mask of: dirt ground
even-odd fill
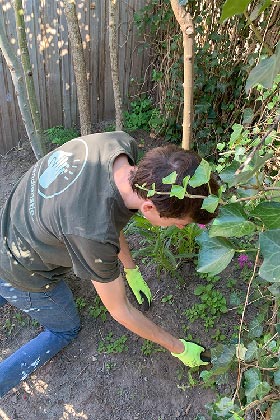
[[[85,305],[81,310],[82,329],[77,339],[52,360],[0,400],[0,418],[4,420],[60,420],[64,419],[89,420],[124,420],[209,419],[205,405],[215,400],[217,393],[222,389],[206,389],[200,384],[194,387],[189,382],[188,369],[167,352],[154,352],[150,355],[144,354],[142,348],[144,341],[115,322],[108,314],[105,322],[99,317],[95,320],[88,311],[96,296],[92,285],[71,275],[67,279],[76,299],[81,297]],[[150,285],[154,298],[152,306],[147,313],[148,317],[173,334],[179,337],[185,337],[183,328],[188,322],[182,312],[194,304],[193,290],[201,280],[197,276],[192,264],[185,264],[183,271],[186,281],[185,286],[179,286],[178,281],[166,274],[157,279],[155,266],[144,266],[141,261],[137,261],[144,277]],[[18,314],[9,306],[1,307],[0,340],[1,360],[37,334],[41,327],[32,325],[30,320],[24,315]],[[2,206],[10,191],[19,178],[35,161],[30,145],[26,142],[19,148],[13,150],[0,158],[0,206]],[[98,352],[98,345],[110,333],[116,338],[126,335],[128,349],[116,354]],[[193,323],[189,330],[195,339],[209,347],[215,344],[199,323]],[[137,138],[140,146],[148,148],[154,145],[154,141],[143,133],[138,133]],[[232,325],[234,321],[226,313],[222,321],[225,325]],[[137,247],[137,237],[129,238],[131,246]],[[171,302],[162,302],[162,298],[171,294],[173,298]],[[229,383],[222,391],[231,391]],[[128,295],[132,300],[131,291],[127,290]],[[198,374],[194,374],[194,378],[198,380]]]

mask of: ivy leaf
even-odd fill
[[[165,184],[174,184],[176,181],[177,176],[177,172],[175,171],[173,172],[167,176],[162,179],[162,183]]]
[[[249,363],[250,362],[257,359],[258,355],[258,346],[255,340],[248,344],[247,349],[245,356],[245,362]]]
[[[280,284],[276,283],[272,284],[272,285],[268,287],[268,289],[274,297],[275,297],[279,298],[280,296]]]
[[[255,230],[255,224],[247,220],[247,217],[240,203],[232,203],[223,207],[221,210],[220,216],[215,219],[209,231],[209,236],[212,237],[220,236],[227,237],[240,237],[252,234]]]
[[[240,167],[240,163],[236,161],[234,161],[230,164],[232,165],[227,166],[219,175],[221,179],[224,183],[227,183],[229,188],[235,185],[235,173],[238,169]]]
[[[245,87],[246,93],[253,87],[258,84],[262,84],[261,85],[269,90],[272,86],[275,78],[279,72],[280,64],[280,42],[278,42],[275,52],[272,56],[262,59],[257,66],[253,68],[249,74]]]
[[[211,172],[211,168],[208,162],[203,159],[202,159],[194,174],[190,179],[189,181],[189,185],[195,188],[195,187],[203,185],[208,183],[210,178]]]
[[[226,397],[222,397],[222,398],[213,404],[211,404],[212,408],[212,417],[210,418],[217,420],[217,419],[238,420],[242,420],[245,418],[238,415],[241,414],[241,410],[237,407],[232,398]]]
[[[225,269],[232,259],[234,255],[235,251],[233,245],[229,241],[224,238],[210,238],[205,230],[201,235],[199,235],[196,239],[199,244],[201,248],[199,253],[198,262],[198,272],[205,273],[209,273],[215,275],[219,273]]]
[[[262,335],[263,329],[263,323],[264,317],[263,315],[259,315],[259,316],[251,321],[249,325],[249,332],[248,334],[249,338],[258,338]]]
[[[271,405],[271,420],[278,420],[279,418],[280,406],[280,402],[276,402]]]
[[[223,22],[227,19],[235,15],[239,14],[243,14],[246,10],[248,5],[251,1],[252,0],[237,0],[239,1],[233,0],[226,0],[226,1],[223,7],[221,17],[221,22]]]
[[[216,375],[220,375],[226,372],[230,369],[232,361],[234,360],[236,351],[236,348],[235,344],[230,345],[226,345],[220,344],[219,345],[211,350],[211,362],[213,366],[211,370],[212,373]]]
[[[261,374],[259,370],[255,368],[250,368],[252,369],[247,370],[244,375],[245,379],[244,387],[245,389],[245,394],[247,398],[247,403],[249,403],[257,399],[261,399],[263,397],[268,394],[271,388],[269,384],[265,381],[261,381]]]
[[[280,369],[274,372],[274,379],[275,385],[279,386],[280,384]]]
[[[280,282],[280,229],[275,229],[259,233],[260,243],[260,249],[264,259],[262,266],[260,267],[259,274],[264,280],[271,282]]]
[[[270,6],[271,2],[271,0],[262,0],[257,4],[253,10],[250,15],[250,20],[253,21],[268,7]]]
[[[206,210],[206,211],[210,213],[214,213],[218,206],[219,202],[219,197],[216,196],[211,194],[203,200],[203,203],[201,208]]]
[[[180,199],[183,199],[185,196],[186,189],[183,187],[179,185],[172,185],[172,187],[170,193],[170,197],[174,197],[174,196]]]
[[[259,217],[262,221],[267,229],[279,229],[280,227],[280,203],[271,201],[272,202],[263,202],[258,205],[251,213],[251,215]]]

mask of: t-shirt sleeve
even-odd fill
[[[108,243],[102,243],[74,235],[65,235],[64,241],[71,258],[75,275],[83,279],[93,280],[106,283],[115,280],[120,274],[118,254],[119,250],[115,245]]]

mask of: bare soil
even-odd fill
[[[193,377],[199,384],[193,387],[190,382],[187,368],[167,352],[154,352],[150,355],[144,354],[142,350],[143,340],[128,331],[113,320],[108,314],[105,323],[101,318],[94,319],[89,312],[89,308],[93,303],[96,294],[91,284],[71,275],[66,279],[72,289],[76,298],[83,298],[86,305],[81,310],[82,329],[77,339],[48,363],[0,400],[0,417],[4,420],[53,420],[72,419],[95,420],[146,420],[185,419],[192,420],[205,418],[209,419],[205,405],[210,402],[215,401],[217,393],[223,391],[231,392],[231,383],[219,389],[205,389],[199,378],[199,373],[194,373]],[[141,261],[137,261],[144,277],[150,285],[154,298],[152,306],[146,315],[155,322],[178,337],[184,337],[184,327],[188,322],[182,311],[192,306],[195,300],[193,290],[201,280],[196,274],[194,266],[191,262],[184,264],[182,273],[186,281],[182,287],[169,273],[156,277],[156,267],[152,265],[146,266]],[[0,352],[3,359],[38,333],[41,327],[33,325],[28,317],[15,311],[11,306],[7,305],[0,309]],[[10,191],[17,181],[36,160],[27,141],[19,148],[13,150],[0,158],[0,206],[2,206]],[[127,335],[127,350],[114,354],[98,352],[98,345],[111,332],[115,338]],[[200,322],[191,324],[189,331],[195,339],[210,348],[216,344],[210,333],[206,333]],[[145,133],[139,132],[135,134],[140,146],[145,150],[159,144]],[[239,321],[226,313],[221,321],[231,335],[230,327]],[[140,238],[134,237],[129,238],[131,246],[137,247]],[[170,294],[174,296],[171,302],[162,302],[162,298]],[[133,299],[128,289],[129,299]]]

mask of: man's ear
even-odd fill
[[[143,215],[147,214],[156,210],[155,205],[151,202],[153,201],[148,200],[144,200],[142,204],[141,205],[140,209],[139,209]]]

